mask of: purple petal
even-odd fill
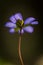
[[[33,21],[35,22],[31,22],[31,24],[38,24],[38,21]]]
[[[9,18],[13,23],[16,23],[16,19],[15,19],[14,15]]]
[[[8,22],[4,25],[7,27],[9,27],[16,28],[16,24],[15,24],[11,22]]]
[[[24,32],[23,28],[21,31],[22,35]],[[18,32],[20,33],[20,29]]]
[[[13,28],[9,30],[10,33],[14,33],[15,31]]]
[[[31,17],[27,18],[24,22],[24,24],[30,24],[31,22],[35,20],[35,19],[36,18]]]
[[[16,20],[20,19],[21,21],[23,19],[21,14],[20,13],[16,13],[15,16]]]
[[[28,26],[24,28],[25,31],[31,33],[35,30],[34,29],[32,26]]]

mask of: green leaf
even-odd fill
[[[16,30],[14,31],[19,32],[17,31],[21,28],[18,27],[14,29]]]
[[[25,24],[25,25],[22,26],[25,27],[29,26],[29,24]]]
[[[31,26],[31,24],[26,24],[24,25],[22,26],[24,27]]]

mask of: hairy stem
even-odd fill
[[[21,35],[20,33],[19,39],[18,50],[20,60],[22,65],[24,65],[21,53]]]

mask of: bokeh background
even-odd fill
[[[0,0],[0,65],[3,64],[7,64],[5,65],[9,64],[10,65],[10,64],[14,65],[12,64],[17,65],[21,65],[20,60],[18,54],[18,42],[19,34],[17,33],[11,34],[8,32],[8,28],[4,28],[6,27],[4,26],[7,21],[9,21],[9,17],[18,12],[20,12],[23,16],[24,21],[26,18],[31,16],[36,18],[39,22],[39,24],[37,25],[32,26],[34,27],[34,32],[32,34],[28,33],[24,33],[22,37],[22,42],[21,46],[22,54],[24,62],[24,65],[35,65],[37,60],[41,57],[43,56],[43,26],[42,21],[43,23],[42,19],[42,15],[43,17],[42,12],[42,7],[43,9],[42,2],[41,1],[35,0],[34,1],[32,0],[28,1],[30,0],[16,0],[18,1],[14,0]]]

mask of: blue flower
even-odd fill
[[[11,16],[9,19],[10,21],[5,24],[5,26],[10,28],[9,32],[12,33],[16,32],[16,31],[20,33],[20,29],[22,34],[23,33],[25,32],[25,31],[29,33],[32,33],[34,30],[35,29],[31,26],[29,25],[33,25],[38,24],[38,20],[37,22],[36,19],[34,17],[30,17],[28,18],[24,21],[22,16],[21,13],[16,13],[16,14]]]

